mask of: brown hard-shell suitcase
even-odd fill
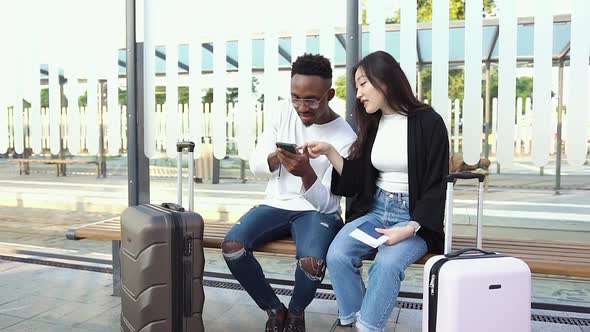
[[[179,142],[177,146],[178,158],[178,203],[165,203],[161,205],[144,204],[127,208],[121,215],[121,248],[120,252],[122,293],[121,298],[121,332],[167,332],[204,331],[202,316],[204,301],[203,283],[204,257],[202,244],[204,224],[202,217],[193,211],[194,194],[193,165],[194,142]],[[182,152],[186,147],[189,152],[189,211],[185,210],[182,206]]]

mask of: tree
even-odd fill
[[[449,98],[454,99],[463,99],[464,81],[464,70],[460,68],[449,70]],[[418,0],[417,17],[417,22],[432,22],[432,0]],[[465,0],[450,0],[449,7],[449,20],[465,20]],[[420,70],[420,75],[422,83],[423,99],[427,99],[431,100],[431,80],[432,70],[429,68],[424,68]],[[483,0],[482,16],[486,17],[495,15],[495,0]],[[399,24],[401,20],[399,8],[393,17],[386,18],[386,24]],[[363,24],[366,24],[365,18],[367,9],[363,8]],[[339,98],[346,99],[346,92],[344,88],[344,93],[340,95],[336,94]],[[497,72],[495,78],[496,82],[492,82],[492,87],[495,86],[497,92]],[[342,76],[337,79],[337,90],[338,88],[338,80],[345,78]],[[483,85],[485,90],[485,81]]]
[[[336,87],[336,96],[341,99],[346,100],[346,88],[347,78],[345,75],[341,75],[343,76],[338,77],[335,83]]]
[[[86,90],[83,95],[79,96],[78,101],[78,103],[79,107],[83,107],[87,106],[87,96],[88,94]]]
[[[48,107],[49,105],[49,89],[47,88],[43,88],[45,89],[41,89],[41,107]]]
[[[464,70],[460,68],[449,70],[449,99],[463,99],[464,81]],[[417,18],[418,22],[432,22],[432,0],[418,0]],[[465,0],[450,0],[449,7],[449,20],[465,20]],[[431,80],[432,70],[429,68],[424,68],[420,70],[420,75],[422,79],[423,94],[422,98],[431,100]],[[485,17],[495,15],[495,0],[484,0],[482,14]],[[385,19],[387,23],[400,23],[400,11],[398,10],[394,17]],[[496,82],[492,82],[492,87],[496,86],[496,90],[492,89],[497,95],[497,69],[495,75],[492,71],[492,77],[495,77]],[[485,92],[485,82],[482,82],[483,90]]]
[[[517,78],[516,87],[516,97],[519,98],[519,97],[524,99],[528,97],[532,96],[533,88],[533,77],[524,76],[523,77]]]
[[[432,22],[432,0],[418,0],[417,18],[418,22]],[[449,20],[465,20],[465,0],[450,0],[449,5]],[[495,15],[495,0],[483,0],[483,6],[484,6],[482,15],[485,17]],[[399,8],[394,16],[395,17],[386,18],[386,23],[398,24],[401,22]]]

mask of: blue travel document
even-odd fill
[[[382,234],[375,231],[375,227],[371,222],[366,221],[360,225],[353,231],[350,234],[350,236],[374,248],[376,248],[388,240],[388,236]]]

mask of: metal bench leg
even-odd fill
[[[121,297],[121,275],[120,258],[119,254],[120,250],[120,241],[116,240],[112,240],[112,254],[113,276],[113,295]]]

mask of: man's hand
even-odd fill
[[[277,155],[277,153],[276,151],[269,154],[269,156],[267,158],[267,162],[269,166],[269,170],[272,172],[274,172],[280,165],[280,161]]]
[[[309,160],[309,156],[308,152],[304,150],[303,154],[298,153],[294,154],[280,148],[277,148],[276,152],[277,156],[284,168],[288,170],[292,174],[302,178],[303,184],[306,190],[310,188],[316,180],[317,176],[314,171],[310,164]]]
[[[375,229],[377,232],[388,236],[390,238],[383,244],[390,246],[402,241],[414,235],[414,227],[410,226],[411,225],[407,225],[402,227],[393,227],[388,229],[378,228]]]

